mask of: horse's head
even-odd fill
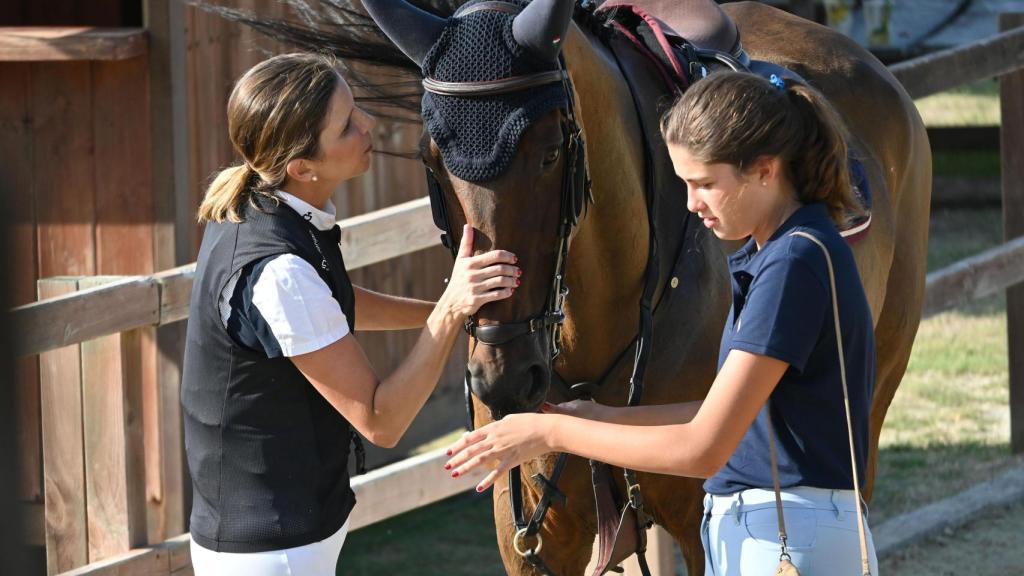
[[[575,222],[586,195],[582,148],[569,103],[572,98],[558,58],[574,5],[571,0],[547,0],[496,2],[469,2],[450,19],[438,18],[400,0],[364,0],[364,4],[381,28],[407,56],[421,66],[425,80],[422,113],[426,130],[422,152],[431,182],[436,224],[450,233],[458,232],[465,221],[476,227],[475,250],[506,249],[518,255],[523,281],[513,298],[484,306],[471,321],[470,383],[474,393],[498,417],[509,413],[536,410],[548,392],[561,314],[562,277],[571,221]],[[448,239],[457,246],[459,237]]]

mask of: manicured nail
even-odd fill
[[[521,280],[517,278],[516,281],[516,285],[517,287],[521,285]]]
[[[449,464],[445,464],[444,467],[445,470],[449,470],[451,469],[451,465]]]
[[[451,476],[453,477],[451,478],[455,478],[459,477],[460,473],[456,470],[457,471],[452,472]]]
[[[544,403],[541,408],[542,411],[545,412],[550,412],[551,410],[551,405],[547,403]]]
[[[478,493],[483,492],[484,488],[485,487],[479,486],[478,487],[477,485],[476,490]]]
[[[523,274],[523,270],[521,269],[517,269],[516,274],[517,277],[521,277]]]
[[[446,451],[446,455],[448,456],[452,456],[452,452],[453,453],[451,449],[450,449]]]

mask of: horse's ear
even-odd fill
[[[513,21],[513,35],[517,43],[542,61],[554,60],[558,56],[573,13],[574,0],[533,0]]]
[[[415,63],[422,66],[425,56],[438,39],[446,24],[446,20],[425,11],[403,0],[363,0],[363,5],[369,14],[381,29],[401,51]]]

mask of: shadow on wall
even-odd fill
[[[4,519],[0,524],[0,554],[4,567],[3,573],[13,576],[27,575],[19,503],[17,499],[17,467],[19,460],[15,454],[15,407],[14,386],[0,384],[0,457],[9,461],[2,465],[5,472],[0,475],[0,518]],[[6,317],[10,308],[9,287],[7,282],[0,282],[0,374],[8,375],[13,372],[13,359],[11,355],[11,337],[12,327]],[[0,270],[8,270],[10,259],[8,252],[13,243],[7,242],[9,229],[8,210],[0,213]]]

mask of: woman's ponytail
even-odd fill
[[[237,223],[242,221],[241,208],[253,179],[257,174],[246,164],[230,167],[219,172],[210,185],[198,210],[198,219],[200,223],[208,221],[222,222],[226,220]]]
[[[821,202],[827,205],[832,219],[839,225],[845,224],[848,218],[864,210],[853,193],[850,178],[845,128],[838,114],[819,92],[805,85],[793,82],[785,88],[801,129],[798,133],[802,140],[793,150],[789,168],[799,199],[802,203]]]

